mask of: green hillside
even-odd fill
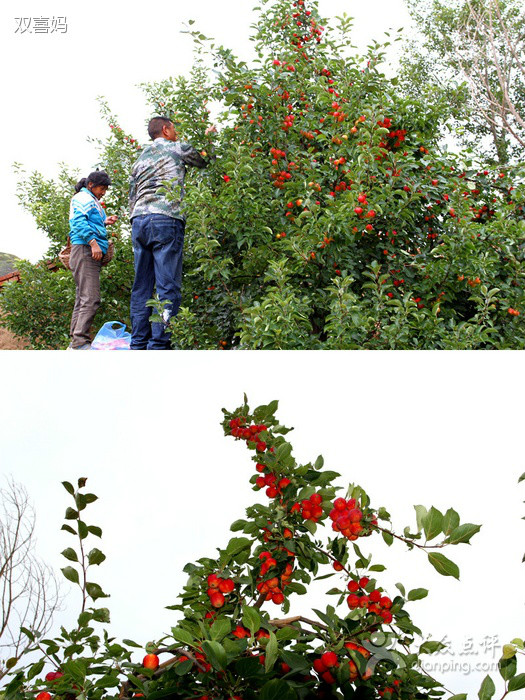
[[[9,254],[0,252],[0,276],[6,275],[16,269],[19,260],[16,256]]]

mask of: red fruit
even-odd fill
[[[235,585],[232,579],[221,579],[219,584],[219,588],[220,592],[225,593],[229,593],[233,591],[235,587]]]
[[[264,452],[266,449],[266,442],[262,441],[261,441],[256,444],[256,450],[259,452]]]
[[[44,692],[40,692],[36,697],[36,700],[51,700],[51,696],[49,692],[48,692],[42,691]]]
[[[359,584],[361,588],[365,588],[369,582],[369,578],[365,577],[363,577],[359,580]]]
[[[340,562],[336,561],[333,563],[333,567],[335,571],[339,571],[343,570],[344,567],[343,566]]]
[[[223,175],[223,179],[225,183],[228,183],[229,182],[231,178],[227,175]]]
[[[363,208],[358,206],[354,208],[354,211],[357,215],[361,215],[363,212]]]
[[[240,625],[237,625],[235,629],[232,633],[234,636],[240,639],[242,638],[249,637],[250,633],[247,629]]]
[[[384,622],[387,624],[391,623],[393,619],[393,616],[391,612],[387,610],[383,610],[385,611],[382,611],[381,616],[382,617]]]
[[[282,662],[281,665],[281,671],[284,673],[288,673],[291,669],[291,667],[289,665],[284,662]]]
[[[357,198],[360,203],[365,203],[367,199],[366,195],[365,194],[361,194],[357,196],[359,197]]]
[[[359,607],[360,603],[360,597],[354,594],[352,594],[348,596],[347,601],[348,606],[352,609]]]
[[[143,660],[143,666],[148,669],[155,670],[159,667],[159,657],[154,654],[147,654]]]
[[[346,500],[343,498],[337,498],[334,502],[334,508],[341,511],[346,509]]]
[[[377,603],[381,600],[381,595],[380,591],[376,589],[377,590],[374,590],[370,593],[369,598],[372,603]]]
[[[322,654],[321,659],[324,664],[327,668],[331,668],[338,665],[338,656],[333,652],[329,651]]]
[[[276,497],[278,494],[278,489],[273,486],[266,488],[266,495],[270,498],[276,498]]]
[[[217,591],[210,595],[210,601],[213,607],[218,608],[222,607],[224,605],[225,601],[224,595],[221,592]]]
[[[216,574],[210,574],[207,579],[208,587],[211,588],[218,588],[219,586],[219,580]]]
[[[284,601],[284,595],[281,591],[272,594],[272,600],[274,604],[281,605]]]
[[[326,671],[326,672],[322,674],[322,677],[325,682],[331,684],[335,683],[335,677],[328,671]]]
[[[322,659],[323,658],[319,658],[314,660],[313,665],[314,670],[319,673],[323,673],[326,671],[326,667],[323,662]]]
[[[256,480],[256,485],[260,488],[264,488],[265,485],[266,487],[266,483],[264,477],[258,477]]]
[[[319,495],[321,494],[314,493],[309,499],[312,504],[316,505],[320,505],[322,502],[322,497]]]
[[[372,231],[373,229],[373,228],[372,224],[367,224],[366,227],[365,227],[367,231]]]
[[[347,587],[350,592],[355,593],[360,589],[359,584],[355,581],[353,580],[349,582]]]
[[[281,490],[287,487],[291,482],[288,478],[284,478],[279,481],[279,489],[281,489]]]
[[[380,598],[380,602],[379,600],[381,606],[386,609],[390,609],[392,605],[392,603],[391,599],[385,596]]]

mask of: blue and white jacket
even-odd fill
[[[107,252],[109,244],[105,224],[106,215],[104,210],[99,201],[88,189],[84,187],[79,192],[75,194],[71,200],[69,218],[70,229],[69,234],[72,244],[87,245],[94,237],[97,242],[103,254]]]

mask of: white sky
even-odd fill
[[[458,509],[463,521],[484,524],[472,545],[450,548],[450,555],[461,567],[461,581],[439,576],[420,552],[406,553],[402,545],[389,549],[376,539],[360,541],[365,552],[377,552],[377,561],[390,567],[378,580],[392,594],[396,581],[432,590],[428,599],[411,604],[413,619],[436,640],[448,636],[455,655],[437,656],[436,662],[485,664],[496,661],[481,646],[487,635],[502,644],[523,633],[525,525],[522,520],[525,485],[516,483],[525,466],[522,447],[524,378],[522,353],[314,353],[214,352],[158,353],[154,356],[132,353],[62,353],[25,351],[1,354],[2,394],[0,425],[3,474],[12,474],[28,488],[38,513],[38,550],[55,567],[66,565],[59,553],[73,538],[59,531],[68,496],[59,482],[85,476],[100,500],[88,510],[88,521],[103,528],[102,550],[109,556],[94,578],[111,594],[112,633],[144,643],[167,632],[177,616],[163,607],[174,603],[186,577],[181,572],[185,562],[212,555],[229,540],[228,527],[256,499],[247,482],[254,469],[244,445],[221,435],[221,407],[237,408],[245,391],[252,406],[280,399],[279,420],[296,428],[290,436],[296,458],[303,463],[323,453],[326,468],[341,472],[340,486],[354,480],[367,488],[374,506],[386,505],[398,530],[415,523],[413,504]],[[453,692],[476,692],[486,672],[435,672]],[[321,595],[336,579],[320,582],[306,598],[295,597],[291,612],[308,613],[310,607],[324,608],[328,601]],[[79,594],[65,582],[67,608],[57,622],[68,624],[78,612]],[[461,654],[471,638],[476,655]]]
[[[46,252],[46,237],[36,230],[31,216],[22,211],[15,196],[15,178],[11,167],[15,161],[23,164],[27,172],[38,170],[50,178],[56,176],[59,162],[64,162],[87,175],[96,160],[96,151],[86,137],[106,137],[107,131],[99,116],[97,96],[106,96],[124,128],[134,133],[140,141],[147,141],[144,125],[147,114],[139,83],[162,79],[190,71],[192,60],[192,41],[180,32],[187,20],[195,19],[195,27],[247,60],[252,56],[249,29],[255,18],[251,8],[256,2],[233,0],[197,0],[191,4],[177,0],[162,0],[146,5],[114,0],[101,4],[50,0],[44,4],[39,0],[4,0],[0,7],[1,27],[0,53],[4,104],[0,117],[3,150],[0,171],[0,190],[2,217],[0,232],[0,250],[35,261]],[[408,18],[403,0],[320,0],[321,15],[333,18],[345,12],[355,18],[354,43],[363,49],[373,39],[382,40],[384,31],[408,26]],[[54,17],[67,16],[68,33],[40,34],[14,33],[18,26],[17,17]]]

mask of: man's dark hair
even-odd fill
[[[104,171],[93,171],[87,178],[83,178],[75,185],[75,192],[79,192],[83,187],[87,187],[89,182],[96,186],[101,185],[109,187],[112,184],[109,175]]]
[[[148,128],[148,134],[152,140],[153,140],[161,135],[163,126],[167,126],[171,124],[171,120],[165,117],[154,117],[149,121]]]

